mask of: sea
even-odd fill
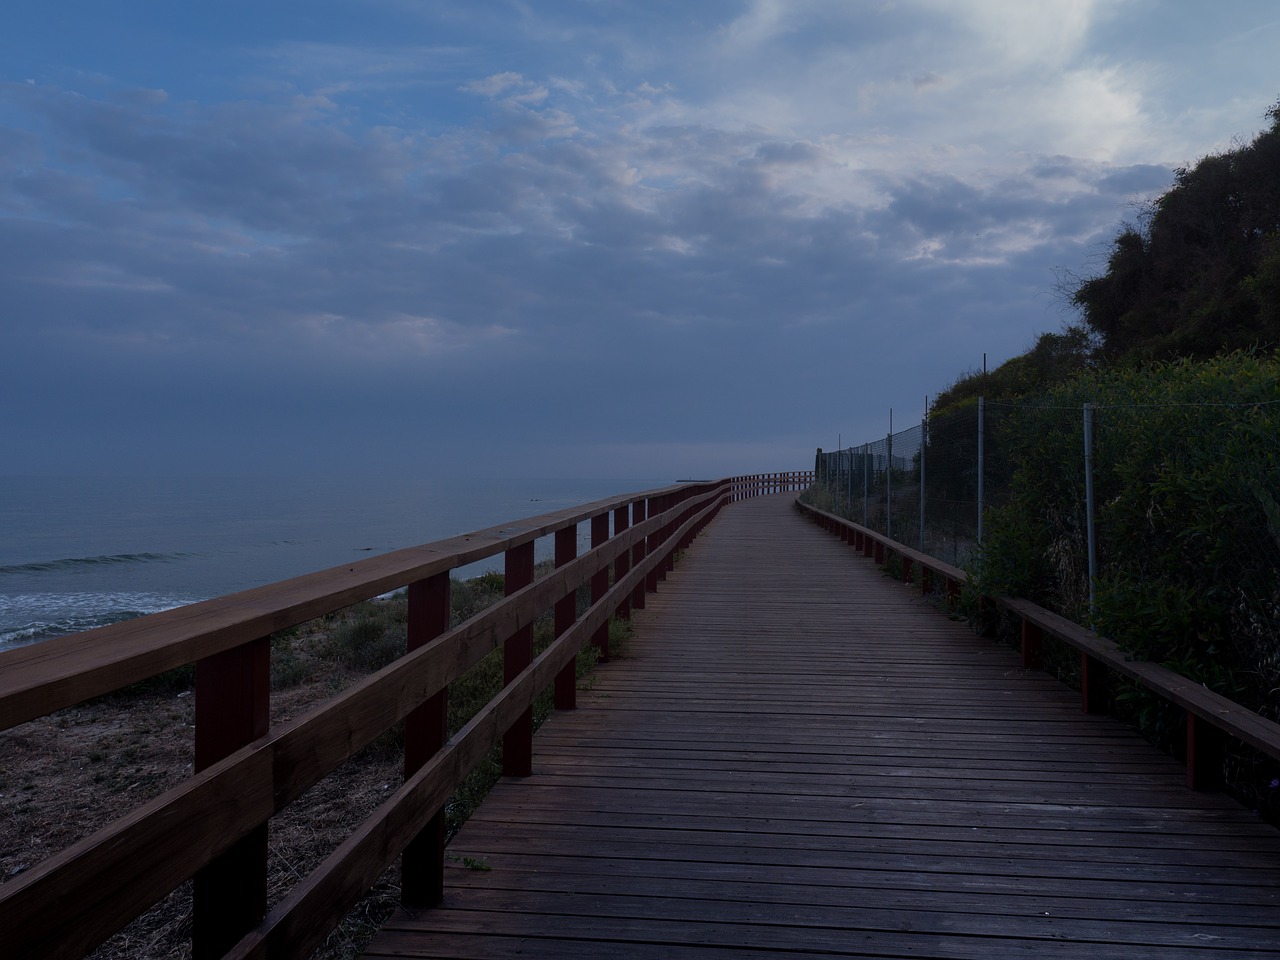
[[[666,479],[593,480],[427,479],[406,477],[166,478],[0,477],[0,650],[125,620],[342,564],[350,561],[616,495],[669,485]],[[501,556],[459,569],[457,576],[472,576],[502,565]],[[553,546],[546,537],[537,545],[540,559],[550,555]]]

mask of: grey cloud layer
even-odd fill
[[[104,391],[121,374],[169,382],[139,358],[188,370],[206,391],[258,395],[284,418],[304,416],[280,398],[346,368],[353,383],[331,383],[317,409],[364,401],[373,375],[383,395],[428,404],[468,391],[474,431],[512,394],[541,392],[573,406],[573,385],[610,382],[609,368],[620,354],[654,369],[652,440],[797,431],[796,410],[770,401],[773,393],[795,396],[871,356],[883,378],[905,368],[936,389],[957,373],[957,357],[1020,349],[1044,311],[1051,266],[1079,263],[1083,246],[1109,227],[1124,196],[1159,187],[1168,173],[1153,167],[1117,168],[1065,158],[1031,158],[1018,170],[993,180],[869,167],[856,172],[869,202],[815,194],[806,186],[828,176],[850,178],[848,159],[818,142],[702,123],[615,122],[636,103],[631,94],[594,90],[591,98],[517,77],[486,84],[493,123],[436,128],[366,126],[355,106],[298,95],[202,105],[126,89],[79,91],[11,83],[0,89],[12,136],[0,156],[0,290],[19,352],[42,363],[1,362],[11,389],[35,389],[30,373],[56,354],[77,370],[83,392]],[[627,404],[606,398],[577,412],[589,434],[605,435]],[[700,370],[717,384],[690,417],[684,386]],[[553,403],[545,413],[525,412],[529,430],[554,429]],[[469,379],[484,371],[492,385],[478,391]]]

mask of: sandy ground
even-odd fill
[[[194,695],[185,690],[132,698],[106,698],[0,732],[0,884],[9,882],[40,862],[181,782],[192,773]],[[270,822],[270,896],[274,903],[329,853],[400,782],[401,759],[369,750],[330,776]],[[100,947],[92,957],[137,960],[190,957],[191,885],[186,884]],[[398,901],[398,873],[393,867],[314,956],[322,959],[351,957]],[[300,714],[311,704],[331,696],[344,680],[321,668],[306,684],[272,695],[273,724]]]

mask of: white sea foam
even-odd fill
[[[4,608],[4,621],[8,626],[0,630],[0,648],[18,646],[53,637],[95,628],[145,615],[175,608],[202,599],[194,596],[181,597],[147,592],[123,592],[101,593],[80,592],[76,593],[32,593],[0,596],[0,607]]]

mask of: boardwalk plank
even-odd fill
[[[396,914],[370,946],[366,957],[773,957],[1090,958],[1280,958],[1280,834],[1224,797],[1185,790],[1183,769],[1110,719],[1081,714],[1077,696],[1040,673],[1023,671],[1012,653],[979,639],[844,545],[797,517],[784,495],[733,504],[713,524],[637,616],[628,654],[602,667],[578,699],[579,710],[551,718],[537,739],[533,777],[502,781],[453,843],[445,901],[432,911]]]

